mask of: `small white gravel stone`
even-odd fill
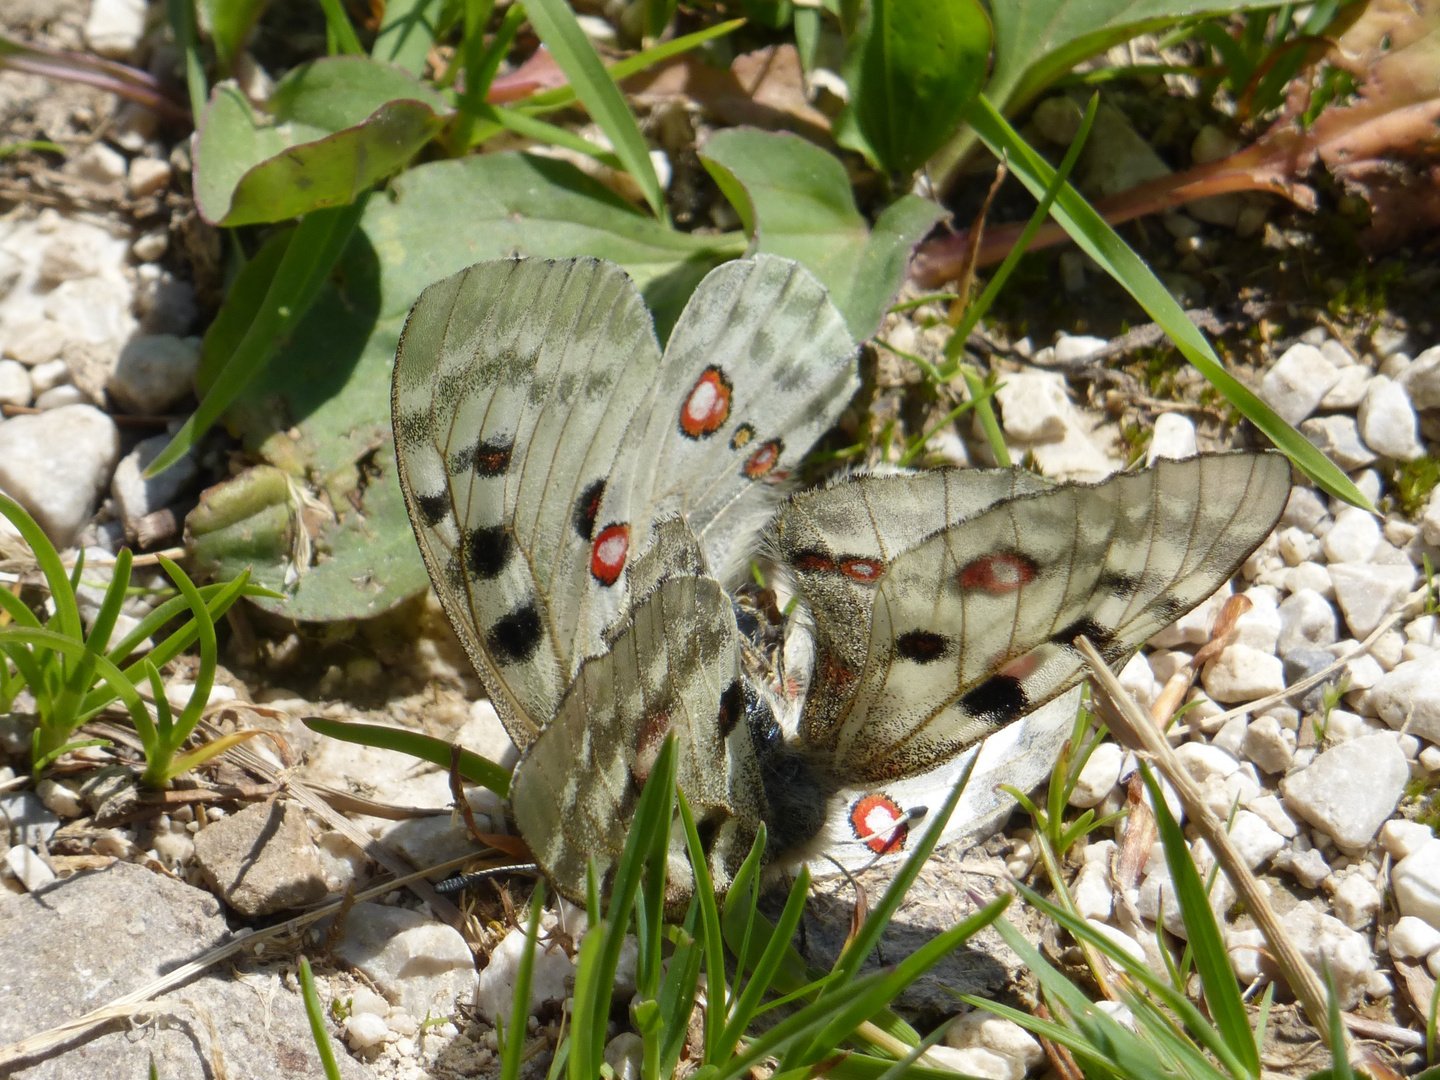
[[[1425,350],[1415,357],[1413,363],[1407,367],[1399,380],[1409,395],[1413,406],[1417,409],[1429,409],[1440,407],[1440,345]]]
[[[199,363],[199,339],[164,334],[138,336],[126,344],[106,387],[126,412],[138,414],[160,414],[193,391],[195,374]]]
[[[1125,753],[1116,743],[1106,741],[1097,746],[1082,769],[1069,799],[1069,805],[1082,809],[1097,806],[1117,784]]]
[[[162,258],[168,249],[168,229],[156,229],[144,233],[131,244],[131,252],[135,259],[142,263],[153,263]]]
[[[1415,734],[1433,743],[1440,743],[1440,653],[1433,653],[1427,657],[1402,663],[1381,677],[1370,690],[1370,699],[1379,717],[1393,728]]]
[[[128,163],[124,156],[112,148],[100,142],[94,142],[68,163],[67,170],[81,179],[103,184],[120,181],[125,178]]]
[[[1351,873],[1342,878],[1331,897],[1331,906],[1336,917],[1352,930],[1364,930],[1383,909],[1383,899],[1374,884],[1358,873]]]
[[[1285,839],[1268,825],[1259,815],[1247,810],[1239,810],[1235,815],[1233,823],[1229,831],[1230,838],[1250,869],[1255,870],[1285,847]]]
[[[1300,430],[1307,440],[1333,460],[1344,471],[1351,471],[1368,466],[1377,460],[1377,456],[1361,441],[1357,421],[1348,414],[1310,418],[1300,425]]]
[[[32,847],[23,844],[13,846],[8,849],[5,862],[8,868],[27,890],[32,891],[50,883],[56,879],[56,875]]]
[[[5,404],[24,407],[30,405],[33,398],[33,391],[29,372],[24,365],[14,359],[0,360],[0,404]]]
[[[1142,964],[1146,963],[1147,958],[1144,947],[1132,937],[1119,929],[1094,919],[1088,919],[1087,924],[1098,933],[1109,940]]]
[[[476,991],[477,977],[471,952],[463,937],[453,928],[414,911],[361,902],[353,906],[344,923],[344,938],[335,946],[335,956],[363,971],[376,987],[414,1016],[450,1014],[458,1001],[469,1001]]]
[[[957,1049],[946,1046],[933,1046],[926,1052],[929,1058],[945,1068],[962,1075],[988,1080],[1020,1080],[1024,1072],[1016,1074],[1013,1062],[983,1047],[972,1047]]]
[[[1192,421],[1181,413],[1165,412],[1156,417],[1147,454],[1147,465],[1153,464],[1156,460],[1162,458],[1180,460],[1195,456],[1197,452],[1196,430]]]
[[[390,1030],[383,1017],[370,1013],[352,1013],[344,1022],[347,1040],[352,1049],[364,1049],[384,1042]]]
[[[1321,852],[1312,847],[1302,852],[1282,852],[1275,860],[1275,868],[1287,871],[1305,888],[1316,889],[1330,875],[1331,869]]]
[[[1258,979],[1262,972],[1261,962],[1262,950],[1268,950],[1263,932],[1255,928],[1239,930],[1226,928],[1224,931],[1228,954],[1237,978],[1241,983],[1248,985]]]
[[[1298,564],[1287,572],[1284,584],[1286,591],[1293,594],[1308,589],[1317,593],[1323,599],[1327,601],[1334,599],[1334,587],[1327,568],[1318,562],[1306,561]]]
[[[1338,602],[1352,635],[1364,637],[1374,630],[1404,596],[1414,587],[1417,575],[1414,566],[1407,564],[1337,563],[1328,567]]]
[[[1302,901],[1282,917],[1282,923],[1306,961],[1318,972],[1327,966],[1334,981],[1336,991],[1342,1009],[1351,1009],[1360,1003],[1375,963],[1367,938],[1346,926],[1333,916],[1323,914],[1307,901]]]
[[[1315,346],[1298,343],[1286,350],[1263,377],[1260,395],[1276,412],[1293,425],[1297,425],[1313,413],[1324,397],[1339,382],[1340,372]]]
[[[1180,762],[1195,781],[1200,784],[1212,777],[1225,778],[1240,769],[1240,762],[1229,753],[1217,746],[1194,742],[1188,742],[1176,748],[1176,755]]]
[[[1238,761],[1243,756],[1244,736],[1249,723],[1247,716],[1242,715],[1231,717],[1213,736],[1212,745],[1221,748]]]
[[[131,161],[128,171],[127,184],[130,195],[136,199],[156,194],[168,187],[171,177],[171,167],[168,162],[151,158],[139,157]]]
[[[1381,528],[1374,515],[1355,507],[1347,506],[1337,514],[1333,525],[1323,538],[1322,547],[1329,563],[1364,563],[1369,561],[1375,553],[1381,540]]]
[[[90,516],[119,458],[119,434],[114,421],[90,405],[71,405],[34,415],[19,416],[0,423],[0,487],[29,511],[57,547],[67,547]]]
[[[1399,918],[1388,934],[1388,943],[1390,954],[1395,957],[1404,959],[1408,958],[1423,959],[1440,948],[1440,931],[1423,920],[1414,916],[1406,916]]]
[[[1296,739],[1295,733],[1282,727],[1275,717],[1262,714],[1247,726],[1242,747],[1242,754],[1268,774],[1284,774],[1293,761]]]
[[[1292,526],[1282,528],[1276,536],[1281,556],[1289,567],[1294,567],[1310,558],[1311,548],[1311,537],[1303,530]]]
[[[33,407],[42,411],[46,411],[67,406],[88,404],[89,400],[82,389],[76,386],[66,384],[53,387],[40,394],[33,403]]]
[[[1199,646],[1207,643],[1217,614],[1232,593],[1228,581],[1213,596],[1167,627],[1153,635],[1150,641],[1151,647],[1171,649],[1186,646]]]
[[[1045,1053],[1037,1040],[1018,1024],[979,1009],[956,1016],[949,1026],[944,1037],[945,1045],[954,1049],[981,1048],[1008,1059],[1018,1066],[1018,1072],[1011,1074],[1018,1080],[1029,1070],[1037,1067],[1045,1061]]]
[[[146,7],[145,0],[93,0],[84,28],[85,39],[90,48],[101,55],[114,59],[126,59],[139,42],[144,30]]]
[[[1231,644],[1248,646],[1263,653],[1274,654],[1277,647],[1281,624],[1275,591],[1269,587],[1261,585],[1246,590],[1243,595],[1251,601],[1251,608],[1236,620]]]
[[[45,807],[58,816],[64,818],[74,818],[82,816],[87,812],[83,801],[76,790],[51,778],[44,778],[36,785],[36,793]]]
[[[1293,839],[1298,833],[1297,826],[1285,811],[1281,802],[1275,795],[1267,794],[1249,800],[1244,807],[1261,817],[1269,826],[1286,839]]]
[[[31,385],[35,394],[40,395],[53,388],[71,382],[71,373],[68,365],[62,358],[36,364],[30,371]]]
[[[641,1037],[633,1032],[620,1032],[604,1049],[604,1060],[611,1066],[616,1080],[640,1080],[641,1075],[644,1049]]]
[[[1391,885],[1398,908],[1402,915],[1410,915],[1421,919],[1431,926],[1440,929],[1440,839],[1430,839],[1391,868]]]
[[[1418,438],[1418,422],[1414,408],[1403,386],[1384,376],[1376,376],[1369,384],[1365,398],[1358,410],[1358,423],[1360,434],[1366,445],[1383,456],[1402,461],[1412,461],[1424,455],[1424,449]]]
[[[481,972],[475,1007],[489,1020],[501,1019],[508,1027],[512,1013],[514,984],[525,945],[525,932],[517,927],[509,932],[492,953],[487,967]],[[538,941],[535,948],[531,994],[532,1010],[545,1001],[562,1001],[570,994],[565,982],[574,978],[575,967],[562,948],[554,947],[547,949]]]
[[[127,534],[133,540],[139,522],[148,515],[169,506],[180,495],[196,476],[198,468],[193,458],[188,454],[166,471],[148,480],[143,477],[144,471],[170,441],[169,435],[159,435],[142,441],[119,462],[112,480],[111,491]]]
[[[1283,662],[1277,657],[1242,644],[1228,646],[1213,660],[1206,664],[1202,674],[1202,680],[1206,693],[1214,700],[1225,703],[1248,701],[1285,690]]]
[[[1071,335],[1062,333],[1057,336],[1053,346],[1055,363],[1061,365],[1071,365],[1085,362],[1108,346],[1108,341],[1102,338],[1085,335]]]
[[[1159,690],[1155,677],[1146,658],[1142,652],[1136,651],[1117,677],[1122,687],[1132,695],[1144,707],[1148,708],[1152,705]]]
[[[1440,546],[1440,485],[1432,490],[1420,523],[1423,537],[1426,543],[1432,546]]]
[[[1077,908],[1082,917],[1107,921],[1110,917],[1113,905],[1113,891],[1110,879],[1109,868],[1116,846],[1113,841],[1106,840],[1090,844],[1084,850],[1082,867],[1073,887],[1073,893]]]
[[[1422,823],[1399,818],[1395,818],[1386,822],[1379,834],[1379,842],[1392,859],[1398,861],[1411,854],[1421,846],[1436,838],[1430,828]]]
[[[1064,440],[1069,426],[1070,403],[1066,393],[1064,376],[1049,372],[1021,372],[1007,376],[995,397],[1002,410],[1002,424],[1008,437],[1022,443],[1054,443]]]
[[[57,358],[71,337],[64,327],[52,320],[45,319],[16,332],[4,345],[5,355],[27,366],[34,366]]]
[[[1363,365],[1354,364],[1340,367],[1340,376],[1337,382],[1321,401],[1320,408],[1327,410],[1354,410],[1364,400],[1365,394],[1372,377],[1371,369]]]
[[[1319,494],[1312,488],[1297,486],[1292,488],[1282,519],[1282,524],[1297,527],[1309,533],[1314,533],[1317,527],[1329,514],[1326,504]]]
[[[1396,808],[1410,771],[1394,735],[1378,733],[1361,737],[1321,753],[1308,767],[1289,773],[1280,786],[1286,807],[1335,840],[1344,851],[1363,850]]]

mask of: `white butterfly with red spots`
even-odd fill
[[[1052,703],[1082,675],[1073,639],[1083,633],[1114,659],[1210,595],[1273,528],[1288,495],[1289,465],[1281,455],[1230,454],[1167,463],[1094,486],[1055,486],[1020,470],[861,475],[783,500],[780,484],[819,437],[833,426],[858,387],[854,346],[823,288],[797,263],[764,255],[723,265],[699,284],[662,354],[640,296],[619,268],[594,259],[483,262],[427,288],[412,310],[397,352],[392,404],[399,473],[419,545],[439,597],[521,754],[510,792],[517,824],[543,869],[565,896],[582,898],[588,858],[604,876],[618,855],[641,787],[667,732],[680,739],[678,781],[695,810],[717,888],[724,891],[764,821],[772,863],[833,854],[849,865],[905,847],[908,814],[943,794],[962,760],[1064,726],[1074,705]],[[776,680],[740,632],[730,589],[762,548],[794,584],[794,653],[814,660]],[[672,838],[672,904],[694,889],[679,836]]]

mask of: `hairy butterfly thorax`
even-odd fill
[[[797,263],[763,255],[722,265],[698,286],[662,352],[640,295],[618,267],[593,259],[482,262],[427,288],[410,313],[397,353],[392,402],[399,474],[419,547],[443,605],[521,754],[510,792],[516,822],[543,869],[564,896],[582,899],[587,861],[610,873],[661,743],[672,734],[680,744],[677,780],[695,812],[712,877],[723,892],[764,822],[772,863],[830,855],[851,866],[906,850],[910,829],[974,754],[984,791],[1003,776],[1006,754],[1069,726],[1072,688],[1084,674],[1074,641],[1086,635],[1114,662],[1216,590],[1271,530],[1286,502],[1290,466],[1279,454],[1222,454],[1166,463],[1091,485],[1055,485],[1018,469],[858,475],[783,499],[782,484],[858,388],[854,345],[823,288]],[[671,832],[669,906],[682,905],[694,887],[680,834]],[[741,586],[763,548],[781,574],[776,595]]]

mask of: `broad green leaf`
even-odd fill
[[[283,602],[260,597],[258,605],[291,618],[325,621],[379,614],[427,585],[394,472],[389,410],[390,373],[398,337],[409,308],[424,287],[475,262],[518,254],[551,257],[591,255],[610,259],[628,270],[654,313],[662,341],[704,273],[744,250],[743,236],[694,236],[666,229],[566,163],[531,155],[506,153],[427,163],[398,176],[387,195],[372,198],[334,274],[266,367],[244,390],[226,415],[226,424],[251,451],[279,469],[253,492],[237,499],[242,508],[209,521],[197,536],[196,514],[243,478],[223,484],[187,521],[197,554],[226,578],[252,566],[254,582],[288,594]],[[207,366],[249,321],[258,297],[275,256],[264,247],[237,279],[204,347]],[[299,577],[291,563],[304,528],[317,556]],[[302,493],[313,487],[336,515],[334,522],[303,504]]]
[[[907,194],[886,209],[872,227],[858,211],[844,166],[832,155],[795,135],[763,132],[752,128],[735,128],[716,133],[707,144],[701,160],[735,206],[758,251],[786,256],[802,263],[825,285],[856,341],[864,341],[874,334],[902,282],[912,248],[944,212],[940,206]]]
[[[893,172],[912,173],[950,138],[985,78],[991,43],[990,21],[978,0],[874,0],[861,48],[857,84],[852,89],[852,107],[860,130],[882,167]]]
[[[399,170],[443,125],[449,110],[442,96],[398,69],[354,56],[323,58],[295,69],[279,83],[265,113],[257,111],[233,82],[215,87],[200,126],[195,166],[197,208],[211,224],[234,225],[281,221],[321,208],[345,204]]]
[[[1086,59],[1142,34],[1158,32],[1184,19],[1277,5],[1266,0],[1049,0],[1006,0],[989,5],[994,24],[994,64],[984,93],[1004,115],[1013,115],[1047,86]],[[949,174],[974,144],[975,134],[963,131],[934,160],[935,174]]]

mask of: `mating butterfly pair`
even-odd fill
[[[960,470],[856,476],[784,499],[779,485],[857,391],[855,347],[822,286],[793,261],[761,256],[720,266],[698,286],[662,354],[641,297],[619,268],[594,259],[483,262],[429,287],[414,305],[397,352],[392,405],[400,477],[421,551],[443,605],[522,755],[512,782],[511,803],[522,835],[559,891],[582,898],[588,858],[603,875],[619,855],[638,794],[666,733],[679,738],[678,782],[696,812],[716,888],[725,889],[764,821],[776,863],[843,848],[864,856],[901,847],[905,805],[894,792],[950,777],[963,754],[1072,687],[1083,672],[1073,641],[1085,634],[1113,661],[1213,593],[1272,529],[1289,494],[1289,463],[1278,454],[1221,454],[1168,463],[1093,485],[1055,485],[1021,470]],[[783,692],[750,665],[729,593],[762,545],[801,602],[791,627],[802,657],[800,686]],[[694,889],[676,836],[669,901],[677,904]]]

